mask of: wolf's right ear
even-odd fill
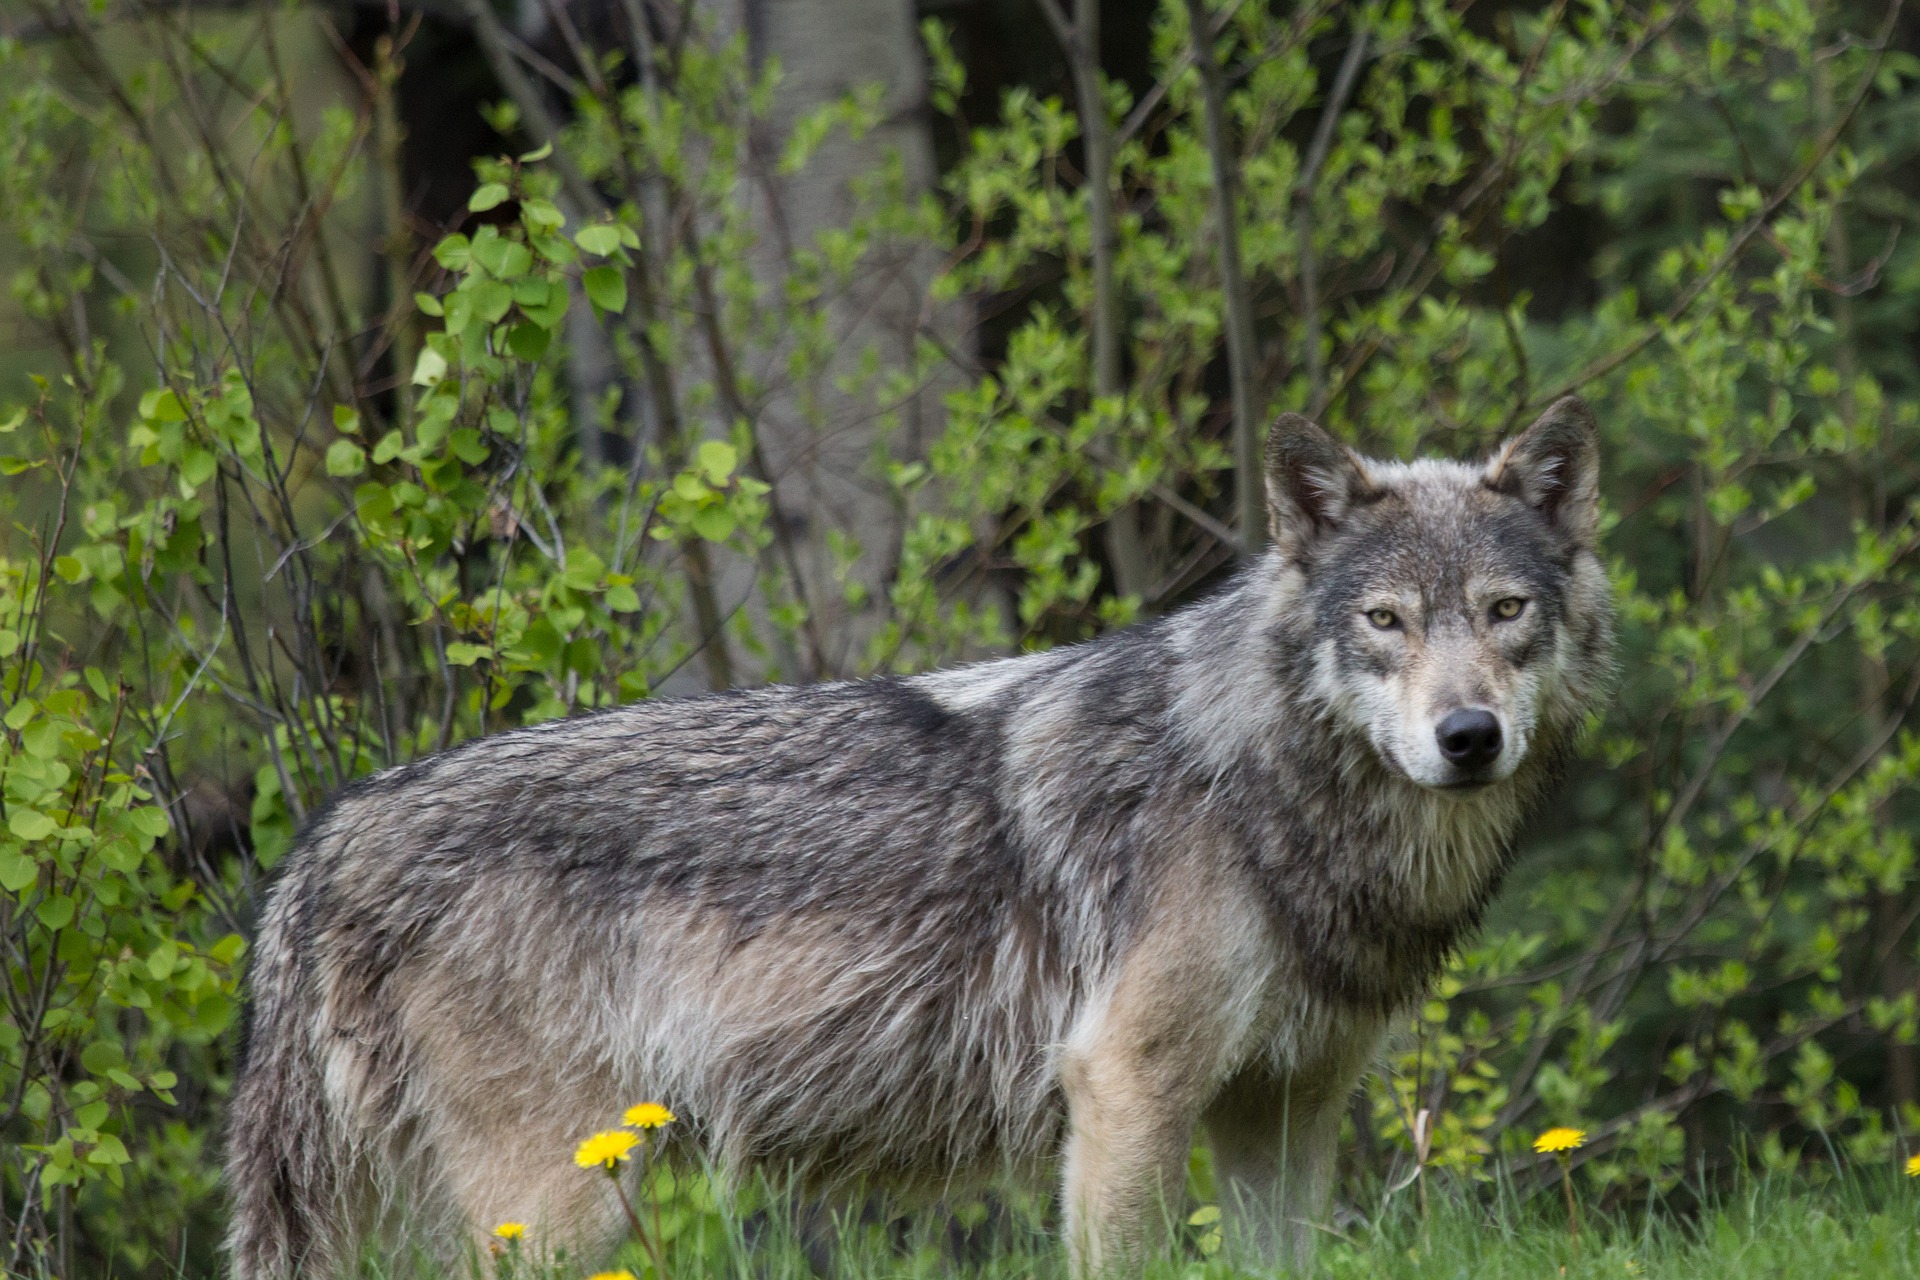
[[[1320,427],[1300,414],[1284,413],[1271,426],[1265,449],[1265,477],[1271,535],[1278,548],[1291,559],[1298,556],[1320,537],[1337,527],[1356,501],[1374,488],[1359,458]]]

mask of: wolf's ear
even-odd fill
[[[1293,558],[1341,522],[1356,500],[1374,488],[1358,457],[1317,425],[1299,414],[1285,413],[1271,427],[1265,449],[1265,478],[1272,538],[1283,553]]]
[[[1582,399],[1568,395],[1555,402],[1530,427],[1499,449],[1487,466],[1485,481],[1493,489],[1520,498],[1580,544],[1593,544],[1598,516],[1598,431],[1592,412]]]

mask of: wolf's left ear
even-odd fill
[[[1569,395],[1555,402],[1530,427],[1499,449],[1488,465],[1484,481],[1495,490],[1520,498],[1580,544],[1593,544],[1598,516],[1598,432],[1593,414],[1582,399]]]

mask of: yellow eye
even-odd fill
[[[1492,607],[1492,617],[1498,621],[1507,621],[1517,618],[1523,611],[1527,602],[1523,599],[1518,597],[1508,597],[1497,601]]]
[[[1391,610],[1383,608],[1378,608],[1367,611],[1366,616],[1369,621],[1376,629],[1387,630],[1395,628],[1399,621],[1396,614]]]

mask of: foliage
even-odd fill
[[[46,18],[57,41],[0,47],[0,200],[20,321],[42,340],[8,369],[0,437],[9,530],[0,546],[0,934],[7,940],[0,1064],[0,1216],[13,1270],[63,1275],[205,1266],[219,1226],[211,1138],[232,1067],[236,990],[251,899],[310,808],[347,779],[487,731],[685,688],[917,668],[997,649],[1064,642],[1178,604],[1227,568],[1236,551],[1222,290],[1245,289],[1259,325],[1250,375],[1261,414],[1302,409],[1372,452],[1481,452],[1565,389],[1586,394],[1606,425],[1608,533],[1624,617],[1621,689],[1561,807],[1540,824],[1495,917],[1410,1022],[1353,1123],[1349,1195],[1372,1204],[1384,1186],[1506,1203],[1559,1175],[1524,1148],[1549,1123],[1587,1130],[1572,1175],[1615,1206],[1703,1196],[1737,1158],[1814,1175],[1904,1152],[1917,1104],[1913,705],[1920,692],[1914,501],[1920,416],[1912,164],[1920,139],[1900,11],[1801,2],[1471,7],[1383,0],[1353,6],[1223,5],[1197,43],[1183,3],[1154,19],[1155,85],[1105,84],[1113,188],[1084,181],[1085,105],[1025,88],[983,105],[938,24],[926,29],[934,98],[962,139],[936,201],[894,159],[859,178],[848,219],[803,243],[772,246],[753,208],[885,122],[881,96],[863,91],[791,121],[777,115],[778,71],[710,32],[645,24],[566,69],[568,115],[508,76],[492,119],[530,149],[480,163],[466,221],[414,248],[399,220],[388,112],[403,28],[362,81],[316,112],[288,68],[307,14]],[[847,404],[868,427],[869,478],[898,516],[887,528],[806,524],[779,453],[783,431],[836,431]],[[1222,279],[1199,58],[1222,70],[1244,275]],[[1112,204],[1125,387],[1095,394],[1093,202]],[[915,319],[885,338],[843,323],[886,280],[938,262]],[[1812,1208],[1794,1220],[1838,1250],[1903,1247]],[[1410,1247],[1391,1208],[1382,1238],[1329,1259],[1357,1275]],[[939,430],[915,439],[909,408],[939,395]],[[1117,592],[1118,527],[1145,585]],[[596,341],[615,368],[592,389],[578,375]],[[1762,1223],[1751,1232],[1786,1259],[1813,1257]],[[960,340],[940,326],[967,307],[990,321]]]

